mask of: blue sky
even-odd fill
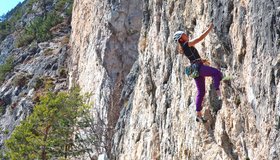
[[[23,2],[25,0],[0,0],[0,16],[1,16],[9,11],[15,7],[19,2]]]

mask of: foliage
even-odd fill
[[[42,86],[44,85],[44,80],[41,78],[37,77],[35,80],[35,82],[34,86],[35,90],[37,90]]]
[[[62,78],[67,78],[68,74],[67,69],[65,67],[61,67],[60,69],[59,67],[59,77]]]
[[[49,48],[45,50],[44,51],[44,55],[47,56],[54,54],[53,53],[53,49]]]
[[[61,1],[57,1],[57,3],[55,5],[55,10],[60,11],[64,9],[66,4],[69,0],[59,0]]]
[[[21,87],[25,86],[29,78],[28,76],[22,73],[18,74],[17,74],[12,81],[13,86]]]
[[[68,7],[66,9],[66,14],[67,16],[71,16],[72,15],[73,3],[73,0],[71,0],[72,2],[72,3],[70,3]]]
[[[24,27],[22,32],[19,37],[19,38],[16,42],[16,47],[21,47],[31,43],[35,38],[39,42],[45,41],[52,38],[51,32],[50,34],[50,29],[56,25],[62,22],[62,17],[59,15],[65,14],[70,17],[72,13],[73,0],[61,0],[57,1],[53,8],[55,8],[51,11],[47,11],[46,8],[47,5],[52,5],[53,1],[47,0],[42,1],[36,0],[30,0],[26,5],[22,5],[25,3],[20,3],[17,7],[8,13],[3,17],[10,17],[0,23],[0,41],[4,40],[8,35],[19,29],[16,29],[16,25],[25,13],[29,13],[33,12],[32,7],[34,3],[39,3],[43,7],[45,11],[42,16],[37,17],[25,26]]]
[[[15,8],[10,11],[5,15],[3,16],[5,20],[2,22],[0,22],[0,41],[4,40],[6,37],[6,36],[10,34],[14,31],[15,31],[16,22],[21,18],[24,13],[24,9],[22,8],[22,4],[24,3],[19,3]]]
[[[22,33],[24,34],[20,35],[16,41],[16,47],[20,47],[25,46],[29,44],[35,39],[34,35],[29,35],[31,34]]]
[[[35,90],[35,93],[32,99],[34,103],[40,102],[40,98],[44,93],[45,92],[53,90],[55,86],[54,83],[54,79],[53,79],[50,77],[45,76],[43,77],[37,77],[35,80],[35,84],[34,82],[33,86]]]
[[[229,76],[224,76],[222,80],[222,81],[226,82],[230,82],[233,78]]]
[[[35,3],[39,1],[40,0],[29,0],[27,5],[31,6]]]
[[[0,41],[4,40],[8,34],[9,35],[11,32],[11,28],[12,30],[11,24],[5,21],[4,22],[0,22]]]
[[[35,39],[39,42],[46,41],[52,38],[52,33],[51,35],[50,29],[54,26],[62,22],[62,18],[60,16],[56,15],[58,14],[54,11],[49,13],[44,17],[38,17],[33,20],[25,29],[23,33],[19,39],[16,43],[16,47],[21,47],[26,45],[30,43]]]
[[[80,123],[85,121],[80,121],[83,117],[87,117],[89,107],[84,102],[84,97],[80,95],[78,89],[72,89],[69,93],[63,92],[56,93],[49,92],[40,98],[40,102],[35,106],[32,114],[18,126],[16,128],[9,139],[4,142],[7,149],[6,156],[10,159],[22,159],[26,160],[31,159],[48,159],[74,157],[84,153],[88,149],[85,149],[89,146],[77,147],[76,141],[74,144],[74,134],[77,127],[89,126],[88,125]],[[79,124],[79,126],[75,125]]]
[[[8,57],[5,62],[4,64],[0,65],[0,85],[5,79],[6,74],[10,72],[13,68],[13,66],[14,58],[12,57]]]
[[[2,116],[3,115],[5,110],[4,105],[3,107],[0,103],[0,116]]]

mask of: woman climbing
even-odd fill
[[[214,87],[216,90],[217,96],[220,98],[221,95],[219,87],[221,79],[222,79],[222,73],[217,69],[203,64],[203,61],[200,56],[197,50],[194,46],[196,44],[205,38],[213,27],[213,24],[211,24],[208,29],[204,32],[197,38],[190,40],[188,35],[182,31],[179,31],[175,32],[174,36],[174,40],[180,44],[180,49],[183,53],[190,61],[191,65],[189,69],[193,73],[190,73],[194,79],[197,87],[196,108],[197,118],[196,116],[196,121],[204,123],[208,121],[203,117],[201,112],[202,108],[202,102],[205,95],[205,77],[210,76],[213,78],[214,82]]]

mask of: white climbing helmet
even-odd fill
[[[184,33],[183,31],[176,31],[173,36],[174,41],[178,42],[178,41]]]

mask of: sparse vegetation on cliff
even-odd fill
[[[21,47],[31,43],[32,41],[36,40],[39,42],[46,41],[52,38],[52,33],[51,35],[50,29],[56,25],[62,22],[65,17],[71,17],[73,4],[73,0],[62,0],[55,2],[57,3],[52,4],[52,1],[45,1],[31,0],[27,1],[26,5],[22,5],[25,3],[20,3],[17,7],[8,13],[3,17],[8,17],[2,22],[0,22],[0,40],[4,40],[8,35],[16,31],[21,32],[18,38],[15,43],[16,47]],[[23,16],[25,14],[33,14],[37,12],[32,9],[34,3],[39,3],[42,9],[46,11],[41,15],[35,16],[35,18],[30,20],[30,22],[25,23],[19,21]],[[47,9],[47,6],[51,6],[51,10]]]
[[[46,41],[52,38],[52,35],[49,30],[54,26],[62,22],[62,17],[61,17],[55,12],[50,12],[44,17],[38,17],[33,21],[25,28],[23,33],[20,37],[16,43],[16,47],[21,47],[26,45],[30,43],[34,40],[36,39],[39,43],[40,42]]]
[[[56,93],[48,92],[40,97],[40,101],[34,108],[34,112],[18,126],[16,128],[9,139],[4,143],[7,148],[6,157],[10,159],[41,159],[43,160],[53,158],[65,158],[74,157],[83,154],[89,150],[91,150],[88,145],[82,145],[86,143],[87,139],[81,139],[79,135],[75,134],[81,129],[84,129],[88,126],[90,126],[90,122],[85,119],[90,117],[89,112],[89,107],[84,103],[85,97],[80,95],[79,89],[74,89],[69,92],[62,92]]]
[[[0,84],[2,84],[5,79],[6,74],[10,72],[13,68],[13,61],[14,61],[13,57],[8,57],[5,62],[4,64],[0,65]]]
[[[16,30],[16,24],[19,19],[22,18],[24,11],[24,9],[22,7],[23,3],[19,3],[15,8],[10,11],[5,15],[2,17],[3,22],[0,22],[0,41],[4,40],[6,37],[8,35],[12,33]]]

